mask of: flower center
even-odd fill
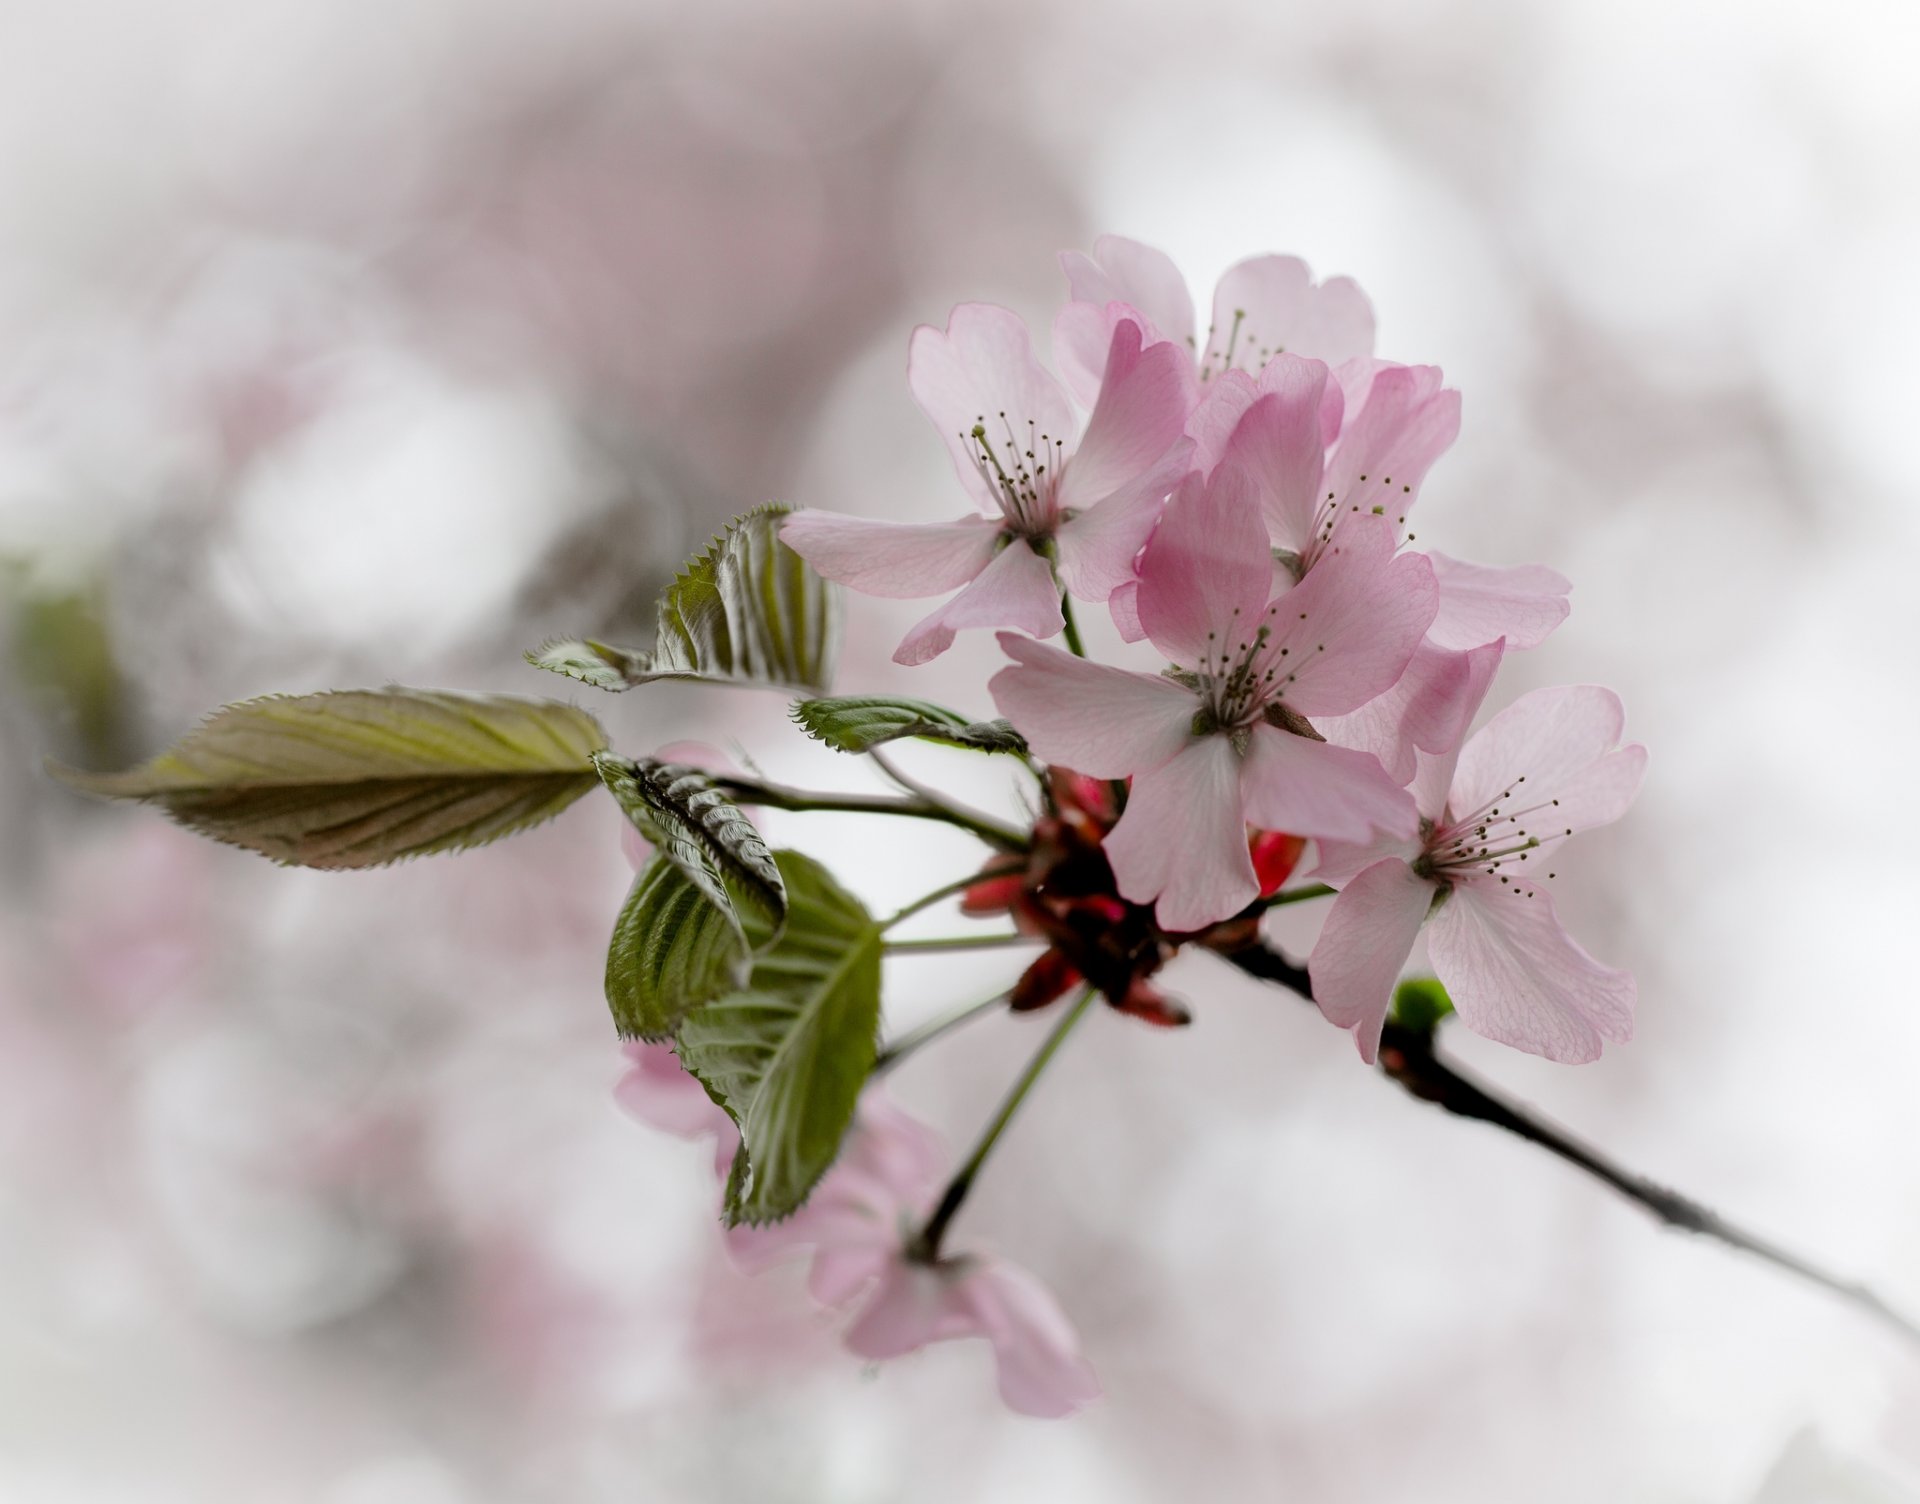
[[[1302,652],[1292,642],[1278,643],[1275,624],[1285,603],[1285,597],[1269,604],[1254,627],[1244,632],[1239,625],[1240,608],[1233,608],[1235,623],[1225,634],[1211,630],[1197,670],[1195,689],[1205,704],[1194,725],[1197,733],[1217,731],[1229,734],[1242,731],[1263,718],[1273,720],[1268,708],[1281,709],[1287,686],[1294,681]],[[1283,717],[1280,723],[1290,730],[1299,730],[1285,721],[1299,718]],[[1306,621],[1306,613],[1299,613],[1298,621]]]
[[[1206,343],[1199,361],[1199,378],[1203,383],[1240,365],[1256,377],[1274,356],[1285,353],[1284,343],[1263,336],[1248,325],[1248,313],[1243,309],[1234,309],[1231,323],[1223,336],[1216,326],[1209,326]]]
[[[1341,524],[1356,515],[1393,516],[1397,535],[1407,522],[1404,512],[1394,515],[1388,511],[1393,499],[1410,495],[1411,485],[1403,482],[1396,488],[1391,476],[1370,477],[1363,473],[1342,492],[1331,488],[1318,503],[1312,534],[1298,560],[1298,573],[1302,577],[1329,548]],[[1398,547],[1415,541],[1411,532],[1399,537]]]
[[[1438,823],[1423,831],[1423,852],[1413,865],[1417,873],[1447,885],[1472,877],[1492,876],[1520,897],[1537,896],[1537,882],[1554,878],[1556,873],[1543,870],[1542,852],[1573,834],[1572,828],[1559,824],[1560,801],[1556,798],[1530,802],[1523,788],[1524,774],[1479,809]]]
[[[1066,439],[1039,432],[1033,421],[1027,420],[1024,439],[1003,410],[996,417],[997,436],[983,414],[963,436],[976,469],[995,496],[1011,532],[1027,538],[1048,538],[1058,521],[1055,497],[1065,460]]]

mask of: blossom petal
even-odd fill
[[[846,1347],[860,1357],[877,1360],[898,1357],[936,1341],[981,1334],[981,1324],[952,1267],[908,1262],[897,1253],[885,1263],[869,1301],[843,1337]]]
[[[781,539],[824,577],[878,598],[909,599],[941,593],[972,581],[992,561],[1002,530],[1001,519],[970,516],[945,524],[912,524],[852,517],[809,508],[791,515],[781,527]]]
[[[1168,495],[1191,468],[1192,441],[1179,437],[1158,461],[1104,501],[1060,524],[1055,533],[1056,563],[1061,581],[1079,598],[1091,601],[1107,601],[1116,589],[1135,580],[1137,557],[1159,523]]]
[[[1320,417],[1328,385],[1328,368],[1322,363],[1286,354],[1275,359],[1261,379],[1262,391],[1236,425],[1221,464],[1239,471],[1260,506],[1271,541],[1280,548],[1304,556],[1314,535],[1323,466],[1323,446]]]
[[[1194,307],[1184,278],[1171,258],[1157,249],[1119,235],[1107,234],[1096,239],[1091,258],[1073,251],[1060,256],[1074,300],[1097,302],[1120,300],[1140,310],[1150,322],[1152,331],[1161,339],[1182,343],[1194,333]]]
[[[1465,653],[1439,647],[1428,637],[1419,644],[1400,677],[1390,689],[1347,715],[1316,718],[1315,729],[1335,744],[1374,754],[1397,784],[1412,783],[1420,766],[1419,753],[1442,754],[1458,748],[1490,681],[1503,649],[1499,640]],[[1437,816],[1438,808],[1422,812]],[[1442,804],[1446,788],[1439,786]]]
[[[1190,385],[1196,385],[1190,343],[1194,330],[1194,309],[1183,277],[1165,253],[1117,235],[1097,238],[1092,256],[1076,251],[1062,252],[1059,259],[1068,281],[1071,301],[1054,321],[1054,358],[1074,395],[1088,408],[1097,401],[1115,320],[1114,307],[1127,306],[1152,343],[1170,340],[1178,351]]]
[[[1396,982],[1436,893],[1435,883],[1417,876],[1404,861],[1389,859],[1370,864],[1347,883],[1331,907],[1309,961],[1314,999],[1328,1020],[1352,1033],[1363,1059],[1373,1064]]]
[[[1339,537],[1350,519],[1378,513],[1398,523],[1410,512],[1427,472],[1457,437],[1460,423],[1460,393],[1440,387],[1441,373],[1438,367],[1387,366],[1375,374],[1359,412],[1350,419],[1327,465],[1323,497]]]
[[[1145,640],[1146,634],[1139,617],[1138,598],[1139,581],[1135,577],[1118,586],[1108,599],[1108,607],[1117,632],[1124,641],[1132,643]]]
[[[1168,679],[1096,663],[1011,633],[1001,633],[998,642],[1015,664],[996,673],[988,686],[998,709],[1016,726],[1043,760],[1099,778],[1125,777],[1160,766],[1180,753],[1191,739],[1191,724],[1199,705],[1195,694]]]
[[[1516,834],[1534,834],[1544,838],[1596,827],[1618,819],[1636,796],[1645,771],[1646,751],[1640,745],[1617,746],[1624,726],[1624,707],[1612,690],[1590,685],[1538,689],[1519,698],[1474,735],[1461,751],[1448,802],[1451,814],[1456,820],[1509,803]]]
[[[1236,367],[1258,372],[1275,354],[1294,353],[1336,364],[1372,354],[1374,335],[1373,313],[1366,297],[1350,278],[1334,278],[1317,287],[1306,264],[1291,256],[1265,255],[1238,262],[1223,275],[1214,294],[1213,321],[1202,358],[1202,370]]]
[[[1395,554],[1394,528],[1384,518],[1362,517],[1346,528],[1295,588],[1268,608],[1271,635],[1260,659],[1261,668],[1277,671],[1275,698],[1307,716],[1347,714],[1393,686],[1412,657],[1437,609],[1437,591],[1429,563],[1418,553]]]
[[[1423,742],[1417,760],[1417,771],[1408,786],[1423,817],[1438,822],[1443,817],[1449,798],[1457,762],[1469,728],[1483,703],[1505,653],[1504,640],[1497,640],[1468,650],[1461,656],[1466,670],[1452,686],[1451,712],[1445,718],[1453,723],[1442,735],[1442,722],[1437,718],[1433,728],[1438,745]]]
[[[1429,551],[1439,589],[1439,610],[1428,636],[1440,646],[1465,649],[1504,637],[1509,651],[1536,647],[1568,616],[1570,582],[1556,571],[1539,565],[1496,568],[1457,561],[1441,553]]]
[[[972,429],[984,423],[990,448],[1005,460],[1010,444],[1017,453],[1040,448],[1039,437],[1071,447],[1077,424],[1069,396],[1035,357],[1027,327],[1017,314],[994,304],[966,303],[954,307],[945,332],[926,324],[915,329],[909,345],[908,380],[915,400],[941,433],[962,483],[986,511],[999,515],[1002,500],[980,471]]]
[[[1204,475],[1210,475],[1225,455],[1231,436],[1247,410],[1261,395],[1257,382],[1245,372],[1236,370],[1222,373],[1206,383],[1187,420],[1186,432],[1195,442],[1194,465]]]
[[[1067,461],[1056,500],[1061,508],[1085,509],[1122,490],[1158,466],[1182,434],[1192,402],[1192,364],[1186,352],[1165,342],[1143,347],[1140,325],[1123,317],[1115,326],[1100,394],[1076,449]],[[1160,489],[1163,496],[1185,468],[1183,464]]]
[[[1092,1367],[1080,1351],[1078,1335],[1050,1292],[1031,1273],[1000,1260],[984,1260],[959,1286],[994,1349],[999,1393],[1014,1412],[1051,1419],[1069,1415],[1100,1397],[1102,1390]]]
[[[1156,647],[1182,667],[1197,668],[1251,635],[1272,587],[1272,565],[1264,525],[1242,477],[1224,473],[1207,482],[1190,475],[1173,497],[1140,560],[1139,618]]]
[[[1060,632],[1064,623],[1050,565],[1017,537],[961,592],[914,627],[896,650],[893,661],[908,665],[923,664],[949,649],[958,630],[983,627],[1015,628],[1041,638]]]
[[[1198,738],[1164,766],[1135,774],[1125,811],[1103,844],[1122,896],[1142,905],[1156,900],[1160,926],[1174,933],[1193,931],[1237,913],[1259,894],[1240,804],[1240,758],[1224,735]]]
[[[1563,930],[1548,893],[1478,877],[1456,885],[1428,928],[1429,955],[1464,1024],[1485,1037],[1555,1061],[1577,1063],[1599,1058],[1603,1040],[1622,1043],[1631,1038],[1636,988],[1631,974],[1601,965]]]
[[[1242,810],[1246,821],[1260,827],[1331,840],[1364,841],[1376,833],[1411,838],[1419,826],[1412,796],[1395,784],[1372,755],[1299,736],[1266,724],[1253,727],[1241,778]]]

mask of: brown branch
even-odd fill
[[[1920,1346],[1920,1327],[1865,1284],[1832,1274],[1769,1240],[1740,1227],[1699,1202],[1623,1168],[1570,1133],[1519,1104],[1507,1102],[1437,1052],[1434,1031],[1388,1021],[1383,1031],[1378,1059],[1381,1070],[1412,1095],[1457,1116],[1497,1126],[1549,1152],[1612,1188],[1666,1225],[1717,1240],[1831,1292],[1892,1328],[1912,1343]],[[1219,954],[1246,973],[1284,987],[1312,1002],[1311,980],[1307,972],[1261,941]]]

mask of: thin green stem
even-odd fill
[[[998,877],[1012,875],[1022,870],[1018,862],[991,862],[987,868],[945,884],[918,898],[895,913],[879,926],[883,932],[891,929],[907,919],[946,898],[965,891],[979,883]]]
[[[807,791],[749,778],[730,776],[713,780],[717,786],[739,802],[792,811],[866,813],[937,821],[965,829],[998,850],[1024,853],[1030,845],[1026,834],[984,815],[920,798]]]
[[[880,1050],[871,1069],[872,1074],[878,1075],[890,1070],[919,1049],[970,1021],[985,1014],[1006,1007],[1008,994],[1002,993],[916,1027]]]
[[[1263,901],[1263,906],[1269,909],[1332,895],[1336,890],[1324,884],[1312,884],[1299,888],[1276,893]]]
[[[909,1256],[918,1261],[932,1263],[938,1259],[944,1234],[990,1155],[1019,1108],[1055,1054],[1098,995],[1097,989],[1088,987],[1057,1024],[1008,1093],[968,1159],[956,1173],[928,1221],[909,1247]]]
[[[984,935],[891,941],[885,943],[884,948],[888,953],[935,953],[997,948],[1026,943],[1045,943],[1040,937],[1008,932]]]
[[[1069,592],[1062,590],[1060,600],[1060,607],[1063,620],[1063,635],[1067,646],[1074,655],[1083,659],[1088,657],[1076,623]]]

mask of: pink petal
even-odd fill
[[[1055,360],[1077,398],[1091,408],[1098,395],[1114,321],[1112,305],[1129,305],[1151,341],[1172,341],[1192,378],[1193,363],[1190,344],[1194,328],[1193,306],[1183,277],[1166,254],[1136,242],[1112,235],[1099,237],[1091,256],[1075,251],[1061,253],[1060,262],[1068,281],[1071,301],[1054,323]]]
[[[1099,504],[1068,519],[1055,532],[1057,568],[1062,582],[1079,598],[1091,601],[1107,601],[1116,589],[1135,580],[1137,557],[1159,523],[1167,496],[1191,469],[1192,442],[1179,437],[1157,462]]]
[[[845,1334],[845,1346],[858,1356],[876,1360],[898,1357],[934,1342],[984,1333],[981,1320],[961,1286],[961,1280],[953,1265],[929,1265],[907,1261],[896,1254],[884,1266],[869,1302]]]
[[[1373,313],[1362,291],[1348,278],[1335,278],[1316,288],[1306,265],[1295,257],[1268,255],[1245,260],[1230,268],[1218,284],[1213,307],[1213,322],[1202,359],[1202,370],[1232,366],[1258,372],[1275,354],[1292,353],[1323,360],[1332,365],[1372,354],[1374,332]],[[1226,358],[1230,343],[1234,357]]]
[[[971,516],[946,524],[911,524],[850,517],[824,511],[804,510],[791,515],[782,526],[781,539],[824,577],[877,597],[907,599],[941,593],[974,580],[993,558],[1003,527],[997,512],[992,519]]]
[[[1194,332],[1194,307],[1185,281],[1174,262],[1164,252],[1124,237],[1108,234],[1097,238],[1091,258],[1070,251],[1061,257],[1073,299],[1101,303],[1116,300],[1133,305],[1145,315],[1157,337],[1178,343],[1187,340]]]
[[[1506,649],[1502,639],[1467,650],[1463,655],[1465,671],[1454,684],[1450,719],[1453,727],[1441,736],[1439,723],[1434,726],[1438,747],[1423,743],[1414,777],[1408,786],[1423,817],[1438,822],[1445,813],[1460,751],[1469,727],[1484,701]]]
[[[917,624],[897,648],[893,660],[904,665],[920,665],[948,650],[959,630],[983,627],[1014,628],[1040,638],[1058,633],[1064,625],[1051,567],[1021,538],[1012,539],[982,572],[958,595]]]
[[[1326,365],[1289,355],[1276,358],[1262,378],[1263,392],[1246,411],[1230,438],[1221,466],[1239,471],[1259,503],[1273,545],[1297,555],[1305,555],[1313,538],[1322,477],[1323,451],[1320,417],[1329,381]]]
[[[1160,766],[1181,752],[1191,739],[1191,723],[1200,703],[1190,691],[1166,678],[1095,663],[1011,633],[1001,633],[999,643],[1016,664],[995,674],[989,686],[994,702],[1043,760],[1099,778],[1121,778]]]
[[[886,1247],[836,1246],[819,1249],[808,1272],[808,1290],[813,1299],[825,1307],[842,1306],[857,1296],[868,1284],[884,1275],[893,1255]]]
[[[1515,829],[1544,839],[1612,822],[1630,805],[1644,776],[1646,753],[1641,745],[1617,746],[1624,724],[1624,709],[1617,695],[1600,686],[1565,686],[1532,691],[1501,712],[1467,742],[1460,755],[1447,803],[1455,819],[1497,807],[1514,817]]]
[[[1314,998],[1328,1020],[1352,1033],[1364,1061],[1376,1061],[1380,1036],[1398,977],[1436,894],[1435,884],[1416,875],[1404,861],[1388,859],[1367,866],[1344,887],[1329,912],[1309,961]]]
[[[1273,581],[1265,528],[1243,478],[1224,472],[1208,483],[1190,475],[1170,502],[1141,559],[1138,604],[1141,622],[1157,648],[1182,667],[1197,668],[1252,635]]]
[[[1070,1415],[1100,1397],[1102,1390],[1094,1371],[1080,1351],[1078,1336],[1051,1293],[1028,1272],[999,1260],[984,1260],[962,1281],[962,1291],[995,1352],[999,1393],[1014,1412],[1051,1419]]]
[[[1439,610],[1428,637],[1444,647],[1469,648],[1504,637],[1509,651],[1536,647],[1568,616],[1570,583],[1554,570],[1538,565],[1498,568],[1469,564],[1429,551],[1439,589]]]
[[[1186,432],[1195,442],[1194,468],[1209,476],[1224,456],[1233,433],[1247,410],[1261,394],[1258,383],[1244,371],[1232,370],[1216,376],[1205,384],[1202,395],[1194,405],[1187,421]]]
[[[1388,776],[1374,756],[1300,736],[1263,724],[1252,728],[1241,781],[1244,820],[1259,827],[1337,841],[1365,841],[1376,833],[1404,838],[1413,836],[1419,824],[1412,798]]]
[[[1458,435],[1460,419],[1459,392],[1441,389],[1439,368],[1392,366],[1377,371],[1360,411],[1349,422],[1328,463],[1322,504],[1330,509],[1338,537],[1350,519],[1379,513],[1398,525],[1409,515],[1427,471]]]
[[[1193,931],[1235,914],[1259,894],[1240,806],[1240,758],[1224,735],[1198,738],[1164,766],[1135,774],[1124,814],[1103,843],[1121,895],[1138,904],[1156,900],[1160,926],[1174,933]]]
[[[1297,587],[1271,607],[1272,634],[1261,661],[1282,673],[1276,695],[1289,707],[1307,716],[1347,714],[1393,686],[1413,655],[1437,609],[1437,591],[1428,561],[1416,552],[1394,557],[1395,531],[1384,518],[1363,517],[1346,526]]]
[[[1124,319],[1116,324],[1100,395],[1078,445],[1066,464],[1056,499],[1059,507],[1084,510],[1123,490],[1157,468],[1182,435],[1190,405],[1191,368],[1186,353],[1166,342],[1143,349],[1139,325]],[[1162,497],[1186,467],[1182,463],[1159,488]]]
[[[1396,783],[1410,784],[1419,769],[1419,753],[1440,754],[1457,749],[1493,675],[1503,649],[1498,641],[1466,653],[1435,646],[1430,637],[1422,641],[1394,686],[1352,713],[1315,718],[1315,729],[1333,743],[1374,754]]]
[[[1123,640],[1129,643],[1143,641],[1147,635],[1139,617],[1138,598],[1139,579],[1133,578],[1118,586],[1108,599],[1108,607],[1117,632]]]
[[[1599,1058],[1603,1039],[1622,1044],[1631,1038],[1636,989],[1631,974],[1606,967],[1587,954],[1561,927],[1548,893],[1480,877],[1456,885],[1428,928],[1428,954],[1466,1026],[1485,1037],[1555,1061],[1577,1063]]]
[[[693,1139],[714,1135],[716,1174],[725,1177],[738,1144],[738,1132],[728,1115],[712,1099],[698,1080],[683,1068],[671,1047],[632,1041],[622,1047],[630,1066],[613,1088],[616,1103],[629,1117],[678,1137]]]
[[[1391,858],[1410,864],[1421,852],[1421,844],[1416,836],[1396,836],[1382,834],[1363,841],[1343,841],[1321,838],[1315,841],[1316,863],[1309,875],[1318,881],[1337,887],[1345,885],[1367,867]]]
[[[955,306],[945,332],[924,324],[915,330],[910,342],[908,378],[913,397],[943,436],[961,481],[988,512],[1000,513],[1000,496],[980,473],[971,432],[976,424],[986,425],[989,445],[1002,454],[1010,441],[1020,450],[1039,449],[1038,436],[1071,446],[1077,424],[1068,395],[1037,361],[1025,323],[1012,311],[982,302]]]

